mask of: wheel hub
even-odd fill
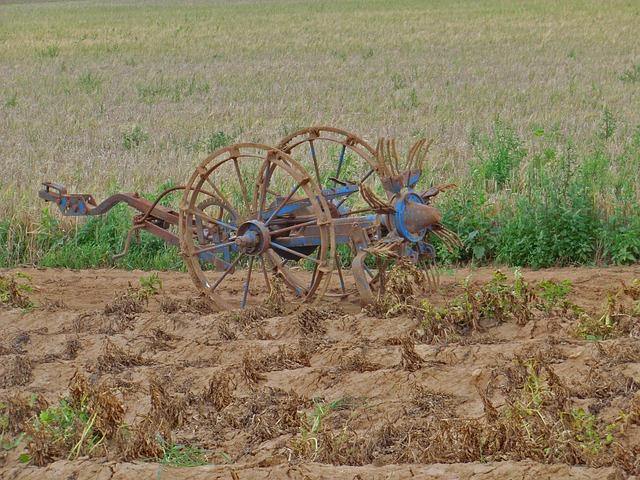
[[[237,235],[234,241],[235,245],[240,248],[240,250],[248,255],[255,256],[265,252],[270,247],[270,233],[268,229],[262,222],[252,220],[244,223],[238,228]]]
[[[398,196],[393,203],[396,213],[390,217],[392,224],[400,236],[406,240],[413,242],[421,241],[424,237],[429,226],[439,222],[441,218],[440,212],[435,208],[424,203],[423,199],[417,194],[413,192],[408,192]]]

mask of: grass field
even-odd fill
[[[640,170],[640,5],[633,1],[506,1],[484,0],[458,2],[430,1],[218,1],[0,3],[0,261],[0,265],[39,263],[84,225],[47,212],[36,196],[40,180],[53,180],[101,198],[118,190],[156,192],[162,185],[185,182],[195,165],[214,149],[235,140],[275,144],[290,131],[315,124],[329,124],[350,130],[374,143],[379,136],[395,136],[405,151],[420,135],[435,139],[424,180],[427,184],[454,181],[462,187],[441,204],[450,226],[460,233],[466,248],[457,258],[543,266],[551,264],[604,262],[627,263],[640,260],[640,222],[638,218]],[[126,232],[126,222],[112,220],[118,224],[117,239]],[[86,265],[108,262],[105,256],[86,261]],[[546,242],[564,234],[552,249]]]

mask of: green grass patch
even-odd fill
[[[196,467],[208,464],[208,455],[214,452],[207,450],[188,444],[174,444],[166,441],[158,434],[156,434],[156,439],[162,451],[162,456],[154,460],[166,465],[174,467]]]
[[[138,94],[141,100],[146,103],[155,103],[164,97],[174,102],[179,102],[185,97],[209,93],[210,85],[207,81],[199,79],[194,75],[189,78],[180,78],[173,80],[169,80],[163,77],[152,83],[148,84],[138,84],[137,87]]]

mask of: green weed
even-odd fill
[[[104,436],[94,429],[97,413],[91,413],[88,408],[88,404],[83,399],[78,403],[65,399],[61,399],[58,405],[53,405],[42,411],[34,421],[33,427],[29,432],[31,439],[29,447],[30,452],[28,459],[40,464],[51,455],[65,453],[68,459],[77,458],[81,453],[90,454],[104,442]],[[45,449],[46,453],[39,449],[35,444],[47,442]],[[41,459],[38,455],[43,455]]]
[[[83,91],[88,94],[93,94],[98,92],[101,87],[103,81],[101,76],[90,71],[87,71],[79,76],[78,83]]]
[[[462,296],[451,301],[439,311],[440,321],[450,325],[458,334],[470,329],[475,330],[479,328],[481,320],[492,319],[501,322],[514,318],[519,325],[525,325],[533,316],[534,295],[529,285],[519,271],[516,271],[514,280],[510,285],[507,281],[507,277],[499,269],[493,273],[493,278],[485,285],[479,288],[473,288],[468,277],[461,285],[463,292]],[[426,332],[429,326],[422,327]]]
[[[13,439],[9,437],[9,432],[10,420],[8,416],[8,408],[0,401],[0,450],[6,451],[16,449],[26,434],[22,433]]]
[[[174,444],[166,441],[158,434],[156,434],[156,440],[160,447],[162,454],[160,457],[154,459],[163,464],[175,467],[194,467],[208,464],[208,456],[213,451],[203,449],[186,444]]]
[[[17,106],[17,93],[15,90],[14,92],[10,94],[4,104],[5,108],[12,108]]]
[[[599,135],[602,139],[607,140],[611,138],[614,134],[617,128],[617,119],[609,109],[605,108],[601,119],[600,126],[600,130],[601,130]]]
[[[504,188],[509,181],[513,179],[516,170],[521,164],[527,153],[522,140],[518,138],[512,128],[503,121],[497,119],[494,128],[493,136],[480,136],[476,134],[472,135],[471,141],[477,160],[471,167],[473,172],[481,179],[488,181],[495,181],[498,190]]]
[[[571,281],[565,280],[560,283],[545,280],[538,283],[535,288],[538,299],[540,299],[540,308],[548,315],[557,308],[567,308],[570,304],[566,296],[573,291]]]
[[[354,403],[352,397],[342,397],[328,403],[318,398],[313,398],[314,409],[306,426],[301,429],[300,438],[294,444],[294,448],[302,457],[307,456],[313,459],[322,446],[319,440],[323,433],[323,421],[332,411],[350,409],[362,404],[360,403]]]
[[[461,187],[451,191],[439,201],[437,206],[442,212],[442,223],[459,235],[464,246],[452,254],[438,239],[433,239],[438,258],[442,261],[450,264],[456,261],[464,262],[475,261],[480,262],[493,260],[496,253],[495,249],[496,239],[500,237],[500,227],[492,215],[486,192],[481,188],[477,188],[470,185],[462,185]]]
[[[133,150],[141,145],[145,141],[148,139],[148,134],[143,131],[139,125],[135,125],[132,129],[128,130],[122,132],[123,145],[125,149],[129,151]]]
[[[607,300],[600,313],[595,316],[590,316],[583,312],[579,312],[579,318],[576,327],[576,332],[579,337],[589,340],[605,340],[618,337],[622,335],[628,335],[632,336],[637,334],[636,324],[640,318],[640,280],[636,279],[628,286],[624,286],[616,292],[608,292]]]
[[[220,131],[216,131],[218,132],[213,132],[200,139],[196,144],[199,150],[201,149],[208,154],[210,154],[219,149],[227,146],[232,144],[238,136],[224,133],[226,132]]]
[[[582,448],[595,455],[601,452],[605,447],[613,442],[613,432],[616,428],[615,424],[607,425],[603,431],[597,426],[595,416],[587,413],[581,408],[575,408],[561,415],[562,420],[569,425],[575,439]]]
[[[76,459],[80,456],[102,454],[108,442],[121,440],[124,424],[124,409],[111,390],[98,386],[90,386],[86,377],[76,373],[70,384],[70,394],[62,399],[57,404],[45,406],[32,421],[25,424],[24,429],[28,439],[27,453],[24,457],[24,461],[30,461],[37,465],[42,466],[57,458]]]
[[[126,291],[120,295],[112,302],[107,304],[104,309],[104,314],[120,316],[125,319],[130,319],[134,318],[136,314],[143,312],[146,305],[148,305],[149,299],[158,293],[162,287],[162,282],[159,278],[158,274],[155,273],[148,277],[139,278],[140,287],[135,287],[129,283]]]
[[[518,438],[511,447],[537,457],[565,461],[570,457],[581,459],[581,462],[593,461],[602,453],[603,449],[613,441],[613,432],[617,426],[611,425],[602,428],[597,425],[594,416],[586,413],[580,408],[571,408],[567,390],[553,370],[539,355],[529,358],[516,360],[511,376],[516,373],[524,377],[521,385],[514,385],[514,389],[508,393],[505,407],[495,420],[495,426],[500,430],[508,432]]]
[[[210,89],[210,84],[206,81],[202,81],[195,75],[189,78],[179,78],[172,82],[165,79],[165,77],[161,77],[158,82],[148,85],[139,84],[137,87],[138,94],[141,100],[146,103],[155,103],[162,97],[166,97],[174,102],[178,102],[184,98],[193,95],[206,94]]]
[[[625,70],[620,76],[620,80],[626,83],[640,83],[640,64],[633,64],[630,68]]]
[[[48,45],[38,50],[38,56],[44,58],[55,58],[59,56],[60,51],[60,47],[57,45]]]

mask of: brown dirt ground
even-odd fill
[[[106,314],[104,308],[150,272],[111,270],[54,270],[18,269],[0,274],[27,273],[35,286],[31,296],[40,306],[29,313],[4,307],[0,313],[0,401],[14,394],[40,394],[54,405],[69,392],[70,381],[77,371],[86,376],[90,384],[108,385],[125,408],[125,421],[132,426],[150,412],[152,385],[162,385],[169,403],[179,408],[174,429],[175,443],[192,443],[211,450],[210,465],[192,468],[174,468],[151,462],[125,462],[110,456],[55,461],[43,467],[20,464],[17,457],[24,451],[26,441],[11,451],[0,451],[0,478],[122,479],[145,478],[305,479],[426,478],[541,478],[628,478],[632,471],[613,466],[587,466],[495,458],[465,463],[422,463],[395,451],[392,443],[378,445],[366,456],[343,457],[347,451],[314,453],[312,447],[339,437],[366,440],[380,434],[380,429],[432,416],[456,419],[481,419],[487,414],[479,390],[489,391],[492,404],[499,409],[505,401],[499,387],[487,390],[491,381],[496,386],[518,356],[538,351],[568,389],[572,402],[594,414],[599,424],[621,423],[620,413],[640,404],[640,343],[637,336],[599,342],[580,340],[575,334],[575,318],[542,315],[520,327],[515,321],[483,321],[479,330],[454,341],[412,342],[419,358],[413,368],[407,368],[402,342],[417,326],[409,315],[378,319],[361,311],[356,298],[323,302],[319,314],[303,318],[300,313],[256,319],[231,312],[211,312],[201,303],[187,273],[159,272],[163,287],[141,313],[128,315]],[[527,282],[570,280],[575,288],[569,299],[595,314],[611,292],[640,277],[640,265],[626,267],[523,270]],[[429,298],[438,306],[459,293],[455,286],[470,274],[473,283],[484,284],[492,277],[492,269],[462,269],[442,274],[440,291]],[[342,398],[342,406],[322,417],[323,435],[310,435],[314,399],[325,405]],[[640,446],[640,426],[637,418],[615,433],[615,442],[632,449]],[[16,359],[27,359],[32,371],[21,378],[15,378]],[[227,385],[229,390],[206,393],[213,378],[215,385]],[[580,388],[593,384],[595,376],[601,380],[598,388]],[[124,355],[118,362],[112,358],[114,350]],[[428,394],[422,404],[417,397],[420,392]]]

